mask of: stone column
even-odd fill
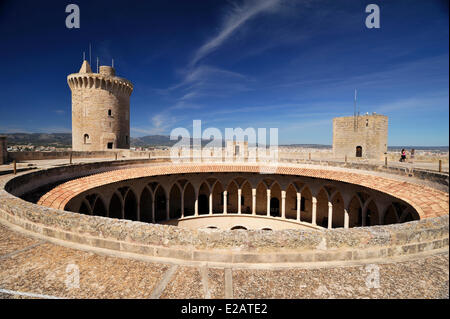
[[[181,196],[181,218],[184,218],[184,191],[182,191]]]
[[[316,197],[312,196],[312,224],[315,225],[316,225],[317,206],[317,201]]]
[[[241,214],[241,199],[242,191],[239,187],[238,192],[238,214]]]
[[[332,227],[332,221],[333,211],[333,207],[331,202],[328,202],[328,229],[331,229]]]
[[[297,192],[297,221],[300,221],[301,220],[300,216],[301,212],[301,193]]]
[[[270,216],[270,206],[271,194],[271,190],[269,189],[267,189],[267,213],[266,211],[267,216]]]
[[[366,222],[367,208],[363,208],[362,213],[362,226],[366,226]]]
[[[223,214],[227,214],[227,191],[224,191],[223,194]]]
[[[209,195],[209,214],[212,215],[213,213],[213,195],[212,190]]]
[[[198,196],[196,196],[194,206],[194,215],[196,216],[200,215],[198,213]]]
[[[169,196],[166,201],[166,220],[169,220],[170,218],[170,196]]]
[[[137,204],[137,221],[140,221],[140,201],[138,197]]]
[[[282,202],[281,203],[281,216],[283,219],[286,218],[285,212],[286,200],[286,191],[282,190],[281,193]]]
[[[252,215],[256,215],[256,189],[253,188],[252,191]]]
[[[156,222],[155,217],[155,198],[153,198],[152,203],[152,210],[151,215],[152,213],[152,223],[155,223]]]
[[[344,208],[344,228],[347,229],[349,228],[349,216],[348,209]]]

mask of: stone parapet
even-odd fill
[[[0,220],[21,230],[47,239],[82,247],[95,249],[100,248],[118,252],[129,253],[181,261],[228,263],[288,263],[349,262],[381,258],[385,260],[397,256],[413,256],[420,253],[441,250],[448,247],[448,197],[446,210],[438,205],[435,209],[441,209],[441,213],[420,220],[401,224],[343,229],[322,230],[318,229],[302,229],[269,231],[257,230],[237,231],[210,229],[193,230],[169,225],[152,224],[79,214],[33,204],[16,197],[10,193],[22,193],[28,188],[23,186],[23,182],[29,182],[64,171],[66,176],[79,174],[82,167],[89,173],[106,169],[103,162],[34,172],[17,177],[5,177],[0,180]],[[111,163],[107,170],[123,168],[124,163]]]
[[[0,195],[0,219],[43,238],[60,240],[72,244],[163,258],[168,258],[185,261],[239,263],[278,263],[348,261],[353,261],[411,255],[427,251],[437,250],[448,247],[448,215],[400,224],[346,229],[324,230],[284,230],[268,232],[260,230],[238,231],[213,230],[209,229],[191,230],[169,225],[150,224],[95,216],[88,216],[35,205],[14,197],[1,190]]]

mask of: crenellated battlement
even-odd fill
[[[71,90],[82,89],[98,89],[107,90],[115,94],[125,94],[130,96],[133,90],[133,84],[129,81],[123,78],[112,75],[105,73],[73,73],[68,76],[67,79],[68,84]]]

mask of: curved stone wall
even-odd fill
[[[349,261],[354,261],[412,255],[426,251],[432,251],[448,247],[448,194],[426,188],[427,196],[423,197],[423,189],[419,200],[414,203],[420,210],[423,219],[402,224],[347,229],[317,230],[289,230],[269,231],[259,230],[239,231],[208,229],[193,230],[169,225],[149,224],[140,222],[77,214],[50,207],[45,207],[27,202],[5,191],[5,187],[14,193],[14,185],[21,186],[11,177],[2,179],[0,183],[0,219],[5,223],[32,234],[82,247],[101,248],[115,251],[132,253],[159,258],[172,258],[177,260],[225,263],[279,263]],[[415,195],[414,184],[405,183],[406,191],[398,190],[399,195],[409,199],[408,194]],[[164,165],[166,172],[176,170],[183,171],[196,166],[178,166]],[[345,178],[353,177],[362,184],[368,182],[367,175],[353,174]],[[92,183],[100,183],[99,176],[105,177],[106,172],[91,176]],[[285,174],[294,173],[295,167],[284,168]],[[132,173],[128,171],[128,178],[137,178],[138,172]],[[142,167],[141,174],[157,167]],[[50,170],[45,175],[57,174],[60,169]],[[318,175],[318,171],[310,170],[310,174]],[[328,178],[332,177],[332,171],[327,171]],[[223,169],[236,169],[237,165]],[[390,187],[400,184],[397,180]],[[241,166],[244,171],[249,169],[245,166]],[[117,171],[111,175],[120,176]],[[23,175],[18,179],[28,178]],[[81,189],[71,194],[84,191]]]
[[[387,194],[404,201],[411,205],[417,212],[421,218],[426,218],[440,216],[449,213],[448,200],[448,194],[425,186],[368,174],[334,170],[330,168],[313,168],[306,166],[301,167],[294,165],[284,165],[276,167],[270,174],[279,175],[292,175],[348,183],[360,186]],[[90,189],[125,180],[137,179],[150,176],[202,173],[254,173],[258,174],[263,170],[264,166],[248,164],[199,164],[165,164],[123,169],[118,171],[101,173],[67,182],[53,189],[47,193],[39,200],[39,204],[63,210],[72,198]]]
[[[205,261],[221,263],[267,263],[341,261],[354,261],[414,254],[448,247],[448,215],[444,216],[401,224],[348,229],[319,230],[284,230],[269,232],[262,230],[253,231],[189,230],[180,227],[110,219],[102,217],[81,215],[38,206],[16,198],[5,199],[1,193],[0,216],[2,220],[38,235],[75,244],[154,257],[167,258],[188,261]]]
[[[229,214],[225,215],[215,214],[213,215],[207,215],[191,216],[178,219],[173,219],[160,223],[166,225],[170,225],[192,229],[203,229],[236,230],[264,230],[268,231],[290,229],[321,229],[321,227],[304,222],[298,222],[294,220],[276,218],[264,216],[260,216],[241,214]]]
[[[367,226],[381,225],[416,220],[420,217],[411,205],[390,195],[358,185],[336,181],[293,175],[285,175],[229,172],[211,173],[199,173],[160,175],[125,180],[92,188],[72,197],[62,209],[69,211],[114,218],[134,220],[154,223],[183,218],[188,216],[217,215],[263,216],[272,217],[272,223],[279,223],[275,220],[289,221],[285,228],[305,225],[294,222],[305,222],[312,226],[318,225],[327,228]],[[46,205],[52,205],[46,200],[50,195],[44,194],[39,203]],[[74,182],[60,186],[66,189],[76,189]],[[87,184],[86,179],[80,179],[76,183]],[[92,180],[97,176],[90,176],[88,180]],[[49,192],[58,191],[58,188]]]

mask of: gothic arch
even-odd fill
[[[305,184],[301,189],[300,191],[301,195],[301,221],[303,221],[311,223],[312,221],[312,192],[309,187]]]
[[[163,221],[167,219],[167,197],[165,189],[159,184],[158,185],[155,190],[155,194],[154,198],[155,204],[155,220],[156,222]]]
[[[280,184],[276,181],[275,181],[271,184],[270,188],[271,192],[270,197],[271,195],[270,202],[270,216],[279,217],[281,216],[281,206],[282,202],[281,193],[281,188]]]
[[[234,178],[233,179],[233,180],[236,184],[236,186],[241,188],[245,185],[243,184],[249,183],[250,187],[252,187],[252,186],[251,182],[245,177],[240,175]]]
[[[224,190],[221,182],[217,180],[213,185],[212,187],[213,199],[213,213],[223,213],[223,192]]]
[[[394,224],[399,222],[399,218],[397,210],[393,204],[390,204],[386,209],[384,216],[383,224],[385,225],[390,224]]]
[[[363,205],[360,198],[355,194],[350,201],[348,206],[349,222],[349,227],[355,227],[362,226],[362,209]]]
[[[80,205],[80,207],[78,211],[80,214],[91,215],[92,213],[92,211],[89,202],[85,199],[84,198]]]
[[[169,197],[170,201],[169,205],[170,211],[169,215],[170,219],[176,219],[181,218],[181,189],[178,183],[174,183],[171,188],[170,195]]]
[[[419,220],[420,218],[416,211],[411,207],[409,207],[405,209],[399,219],[400,219],[400,223],[408,222],[416,220]]]
[[[198,214],[200,215],[204,215],[209,213],[209,199],[210,189],[208,184],[207,181],[203,181],[205,182],[202,182],[199,188],[198,197]]]
[[[267,185],[262,181],[260,181],[257,186],[256,189],[256,214],[259,215],[266,215],[267,213]]]
[[[228,184],[227,191],[227,213],[230,214],[236,214],[238,211],[238,187],[237,183],[233,180]]]
[[[127,192],[124,198],[124,218],[130,220],[136,221],[138,219],[137,212],[138,205],[137,198],[134,191],[130,188]]]
[[[337,191],[333,193],[331,201],[333,208],[332,228],[335,228],[344,227],[344,210],[345,206],[343,197],[339,191]]]
[[[184,191],[184,216],[193,216],[195,213],[195,207],[196,193],[194,188],[192,184],[188,182],[185,186]]]
[[[328,209],[329,195],[325,188],[321,187],[318,192],[316,198],[317,202],[316,211],[316,221],[317,225],[321,226],[326,228],[328,225]]]
[[[150,189],[146,186],[143,190],[141,194],[140,201],[140,219],[141,221],[151,223],[152,221],[152,211],[153,199],[153,195]]]
[[[363,211],[365,220],[365,226],[370,226],[379,225],[380,223],[380,215],[379,210],[374,199],[373,198],[369,198],[365,203]]]
[[[93,215],[106,217],[107,215],[107,211],[106,206],[104,201],[100,195],[97,195],[92,211]]]
[[[108,213],[110,218],[114,218],[121,219],[122,217],[122,201],[120,193],[116,192],[114,192],[111,198],[109,206]]]
[[[289,219],[294,219],[294,221],[297,217],[297,190],[294,184],[292,183],[291,183],[287,186],[286,191],[286,202],[285,206],[286,212],[286,218]]]
[[[245,180],[242,185],[241,188],[241,212],[244,214],[251,214],[252,212],[252,188],[251,183],[247,180]]]

